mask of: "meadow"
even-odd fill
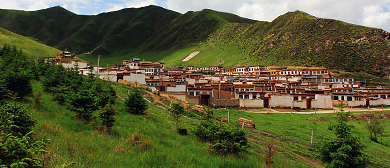
[[[52,167],[74,163],[74,167],[265,167],[263,154],[267,151],[263,143],[273,140],[277,146],[271,167],[313,167],[313,165],[297,157],[292,152],[297,153],[313,161],[321,164],[317,150],[317,144],[324,138],[331,138],[335,135],[328,129],[329,123],[335,123],[335,114],[317,114],[313,115],[293,114],[250,113],[243,111],[231,110],[231,120],[233,124],[241,117],[252,120],[256,123],[256,131],[246,129],[250,147],[244,152],[239,155],[221,155],[210,152],[207,148],[207,143],[199,140],[190,132],[200,120],[196,117],[181,117],[180,125],[188,129],[190,134],[183,136],[176,133],[174,120],[168,116],[168,112],[150,104],[146,115],[133,115],[124,111],[124,101],[117,98],[115,106],[117,110],[116,121],[111,134],[101,133],[85,122],[75,117],[75,113],[53,101],[53,95],[44,92],[40,81],[33,81],[34,94],[42,91],[41,106],[35,107],[31,96],[21,102],[29,105],[29,110],[37,121],[34,131],[37,139],[48,138],[51,142],[46,146],[47,153],[44,157],[46,167]],[[371,167],[384,166],[389,166],[390,151],[389,144],[389,127],[387,127],[381,144],[370,141],[363,121],[348,122],[356,126],[352,132],[355,136],[359,136],[368,147],[365,152],[371,155]],[[124,84],[111,83],[118,95],[125,98],[128,90]],[[227,117],[227,110],[214,110],[214,117]],[[310,131],[314,129],[315,141],[314,145],[310,145]],[[258,132],[266,132],[273,135],[266,137]]]

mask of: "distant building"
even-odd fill
[[[56,59],[75,59],[75,55],[70,52],[65,50],[63,53],[59,54],[57,54]]]

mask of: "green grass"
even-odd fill
[[[103,134],[95,130],[89,125],[75,117],[75,113],[53,101],[52,95],[43,91],[43,87],[39,81],[33,81],[34,94],[42,91],[42,107],[34,108],[32,97],[23,101],[30,106],[28,110],[37,121],[34,131],[38,140],[47,137],[52,141],[47,147],[46,165],[52,167],[66,163],[75,162],[75,167],[264,167],[263,156],[265,152],[264,143],[276,137],[276,144],[286,149],[276,148],[278,152],[274,155],[272,167],[311,167],[313,166],[294,155],[290,151],[297,153],[319,163],[319,154],[316,149],[317,144],[324,138],[334,138],[334,133],[327,129],[330,123],[336,124],[335,114],[312,114],[308,115],[298,114],[288,114],[248,113],[244,111],[230,110],[232,123],[236,123],[240,117],[252,120],[256,123],[256,129],[262,132],[266,131],[271,133],[273,137],[262,136],[247,129],[247,137],[261,142],[249,141],[250,148],[239,156],[221,156],[208,151],[206,143],[198,140],[194,135],[181,136],[176,133],[174,120],[168,116],[168,112],[150,104],[146,115],[134,115],[124,112],[124,102],[118,98],[115,105],[117,109],[116,121],[111,135]],[[385,133],[382,139],[378,136],[378,140],[383,144],[371,142],[363,121],[349,121],[356,128],[352,130],[353,135],[358,136],[369,147],[364,151],[371,156],[372,167],[383,165],[389,166],[390,151],[389,134],[390,128],[386,127]],[[185,127],[191,131],[198,122],[201,116],[194,115],[181,118],[180,125]],[[126,98],[128,90],[124,84],[111,83],[119,96]],[[227,117],[227,110],[214,110],[214,117]],[[311,130],[314,130],[314,146],[310,145]]]
[[[148,113],[146,116],[137,116],[124,112],[123,107],[123,101],[118,99],[116,105],[118,113],[112,135],[101,134],[88,125],[74,117],[74,113],[52,101],[52,96],[45,92],[43,92],[41,108],[34,109],[31,103],[29,109],[34,117],[38,122],[34,129],[39,140],[45,136],[52,141],[47,147],[48,152],[46,164],[50,167],[71,162],[75,162],[75,167],[261,167],[263,162],[260,151],[260,147],[253,147],[240,156],[220,156],[209,152],[206,148],[206,143],[198,140],[193,135],[181,136],[175,132],[174,121],[168,116],[168,112],[154,106],[149,106]],[[275,167],[282,167],[289,164],[293,167],[302,167],[302,163],[286,159],[281,155],[276,155],[275,160]],[[191,129],[198,120],[190,119],[183,117],[181,124]],[[127,94],[127,90],[120,85],[115,84],[114,87],[120,96]],[[43,90],[40,82],[35,81],[33,84],[35,93]],[[138,137],[139,134],[138,142],[134,142],[134,137]]]
[[[0,27],[0,46],[2,46],[5,44],[7,44],[11,46],[15,46],[19,49],[22,49],[23,53],[24,53],[29,57],[33,58],[40,57],[55,57],[58,53],[62,52],[52,47],[47,46],[36,41],[31,38],[22,36],[11,32],[7,30]]]
[[[256,123],[256,129],[260,131],[267,131],[272,133],[274,137],[283,136],[286,140],[279,140],[278,143],[302,155],[306,156],[315,160],[318,159],[318,153],[312,152],[309,146],[304,144],[310,144],[311,138],[311,131],[314,130],[314,143],[316,144],[320,142],[325,138],[331,138],[335,137],[334,133],[328,129],[329,126],[337,123],[336,118],[336,114],[333,113],[329,114],[289,114],[247,113],[243,111],[230,110],[231,122],[238,122],[238,118],[244,118],[252,120]],[[387,126],[382,140],[378,137],[379,142],[383,142],[382,144],[373,142],[369,138],[369,133],[365,126],[365,121],[356,121],[348,122],[356,127],[352,131],[353,135],[359,137],[366,146],[365,153],[371,155],[370,161],[376,164],[383,164],[389,167],[390,165],[390,141],[390,127]],[[227,114],[226,110],[214,110],[214,117],[223,117],[227,118]],[[383,120],[388,125],[390,124],[389,120]],[[383,113],[382,111],[374,112],[375,113]],[[388,110],[383,112],[389,112]]]

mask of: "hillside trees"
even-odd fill
[[[339,118],[338,124],[333,126],[333,130],[335,130],[336,138],[328,140],[320,148],[320,152],[322,161],[329,163],[326,167],[336,167],[353,168],[366,167],[368,158],[363,152],[364,146],[358,137],[352,137],[351,130],[354,126],[348,124],[348,116],[350,116],[350,112],[347,113],[339,112],[337,114]]]

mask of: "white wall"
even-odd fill
[[[240,107],[245,108],[262,108],[264,107],[263,100],[261,99],[239,99]]]
[[[369,103],[370,106],[375,106],[386,105],[390,105],[390,99],[379,99],[375,100],[370,100]]]
[[[176,87],[167,87],[167,90],[165,91],[180,92],[186,92],[187,90],[186,85],[176,85]]]
[[[315,97],[315,99],[311,100],[311,104],[312,108],[331,109],[333,108],[332,102],[332,98],[331,95],[322,95],[316,94]]]
[[[366,101],[364,100],[360,101],[348,101],[348,106],[356,107],[359,106],[365,106],[366,105]]]
[[[292,103],[292,97],[289,95],[271,95],[270,101],[269,104],[271,107],[291,107]]]
[[[132,82],[136,82],[140,84],[146,85],[145,76],[145,74],[131,74],[131,76],[123,76],[123,80],[131,81]]]

